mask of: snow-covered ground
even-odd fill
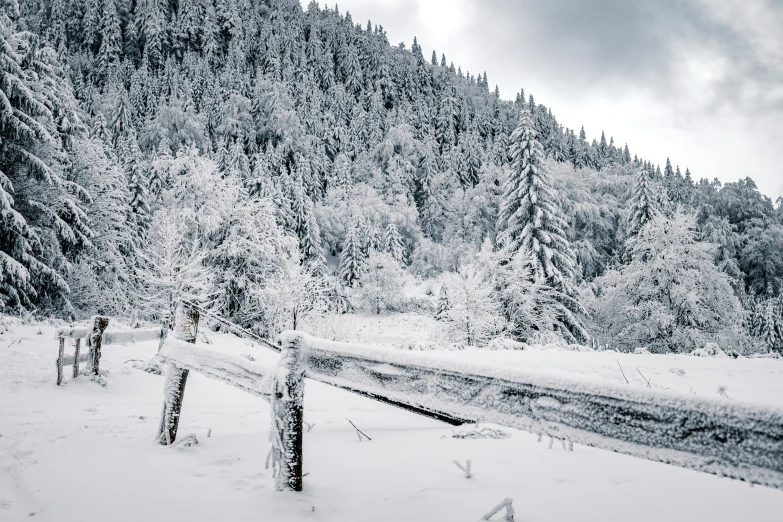
[[[166,448],[153,441],[161,409],[163,378],[134,369],[129,359],[147,359],[156,352],[157,342],[105,347],[100,365],[110,372],[106,389],[82,376],[73,381],[67,367],[64,387],[55,386],[56,341],[51,327],[15,325],[0,335],[0,520],[103,521],[175,520],[464,521],[475,521],[506,497],[513,497],[517,521],[778,521],[783,513],[783,492],[577,445],[571,453],[556,443],[551,451],[532,434],[504,428],[509,439],[454,439],[452,434],[474,427],[451,427],[314,382],[306,383],[305,420],[313,426],[304,439],[305,491],[299,494],[275,492],[264,462],[268,450],[269,407],[263,400],[190,372],[179,430],[180,440],[193,432],[199,444]],[[713,396],[720,386],[731,399],[783,405],[783,361],[547,351],[432,353],[432,357],[472,359],[498,365],[550,369],[624,382],[620,366],[633,387],[650,385]],[[272,361],[277,355],[236,337],[209,334],[212,348]],[[353,317],[353,334],[371,337],[376,324],[376,340],[396,340],[381,318]],[[469,480],[451,461],[471,459],[473,475]],[[347,419],[352,421],[373,440],[361,442]],[[408,331],[425,326],[412,317]]]

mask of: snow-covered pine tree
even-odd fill
[[[132,110],[129,100],[127,91],[123,87],[119,87],[114,91],[113,100],[114,105],[110,116],[109,127],[116,142],[124,138],[127,133],[134,129],[133,124]]]
[[[31,32],[17,30],[16,20],[19,10],[15,0],[5,2],[0,13],[0,132],[0,212],[3,217],[0,228],[0,308],[13,307],[31,308],[39,296],[44,296],[50,306],[60,299],[65,312],[70,315],[74,312],[67,301],[68,287],[60,272],[67,266],[63,247],[77,255],[81,247],[88,246],[91,233],[80,200],[88,199],[86,191],[79,185],[61,175],[66,158],[63,147],[79,137],[82,130],[67,79],[58,75],[61,69],[52,50],[42,45]]]
[[[398,263],[403,264],[405,260],[405,256],[403,239],[395,223],[390,221],[385,230],[383,242],[383,250],[391,255]]]
[[[760,336],[767,349],[771,352],[775,349],[778,343],[778,334],[777,321],[773,299],[768,299],[763,314]]]
[[[362,251],[361,242],[357,235],[356,227],[352,227],[347,233],[344,242],[338,268],[338,274],[341,281],[348,286],[353,286],[360,276],[362,266],[366,257]]]
[[[511,172],[505,184],[498,217],[499,242],[510,256],[522,250],[533,252],[535,261],[534,272],[551,285],[569,295],[574,295],[572,284],[575,259],[565,232],[567,225],[557,202],[541,145],[537,140],[530,111],[523,109],[516,130],[512,133],[510,153],[513,159]]]
[[[436,308],[435,317],[438,320],[442,320],[446,319],[446,315],[451,306],[449,298],[447,285],[443,284],[440,290]]]
[[[122,48],[122,38],[120,25],[115,0],[103,0],[103,8],[101,13],[100,26],[101,41],[98,56],[98,63],[99,75],[103,78],[107,77],[111,68],[119,64]]]
[[[650,186],[650,182],[647,173],[642,169],[638,169],[637,181],[631,201],[630,216],[628,226],[628,237],[636,235],[648,222],[652,220],[656,213],[655,196]]]

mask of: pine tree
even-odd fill
[[[82,37],[84,42],[92,53],[96,53],[100,46],[101,41],[102,17],[103,11],[101,8],[101,0],[86,0],[82,25],[84,32]]]
[[[451,307],[451,304],[449,299],[447,286],[443,284],[440,289],[439,296],[436,309],[435,318],[438,320],[442,320],[446,319],[448,311]]]
[[[235,176],[238,179],[245,183],[249,181],[251,177],[250,163],[245,152],[240,140],[236,140],[231,146],[228,152],[227,164],[225,171],[227,175]]]
[[[391,222],[387,225],[385,232],[383,244],[383,250],[388,253],[398,262],[402,264],[405,260],[403,241],[402,237],[399,232],[395,223]]]
[[[122,50],[122,38],[119,18],[118,18],[115,0],[103,0],[103,9],[101,13],[100,27],[101,41],[98,56],[100,73],[102,78],[106,78],[110,68],[118,64]]]
[[[115,104],[110,117],[109,127],[114,137],[114,141],[118,141],[127,135],[127,133],[133,129],[133,125],[132,110],[127,91],[121,87],[115,91]]]
[[[572,282],[575,260],[565,232],[567,225],[558,206],[541,145],[537,140],[530,111],[523,109],[518,125],[511,138],[512,169],[504,188],[498,219],[499,240],[504,249],[512,255],[520,251],[531,251],[534,255],[536,273],[554,287],[560,289],[567,294],[573,295]]]
[[[31,308],[40,295],[52,305],[59,300],[63,311],[72,317],[73,311],[67,298],[68,288],[61,271],[69,265],[62,252],[67,248],[75,255],[84,247],[92,245],[88,238],[91,234],[81,202],[89,197],[81,186],[63,176],[62,163],[66,161],[64,146],[78,140],[83,128],[79,125],[73,97],[67,89],[69,85],[66,79],[57,75],[62,70],[51,49],[40,47],[37,37],[26,31],[17,31],[15,23],[18,6],[14,0],[5,3],[0,14],[0,143],[0,213],[3,217],[0,228],[0,308],[13,307]]]
[[[129,203],[132,214],[132,220],[139,232],[143,231],[149,223],[151,213],[147,171],[147,166],[138,147],[136,136],[132,133],[123,138],[122,148],[126,151],[122,159],[127,180],[130,197]]]
[[[655,196],[650,186],[647,174],[643,169],[639,169],[637,177],[637,182],[631,202],[630,217],[628,228],[628,237],[635,236],[649,222],[653,219],[656,213],[656,209]]]
[[[770,352],[774,351],[775,348],[778,343],[778,329],[776,326],[776,316],[774,308],[773,299],[768,299],[764,311],[760,336],[765,345]]]
[[[349,229],[346,235],[339,263],[338,270],[339,277],[342,282],[348,286],[353,286],[359,278],[365,257],[362,251],[361,242],[357,236],[356,227]]]

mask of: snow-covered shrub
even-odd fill
[[[335,294],[335,280],[323,274],[319,265],[308,264],[302,265],[292,262],[286,264],[276,276],[266,281],[264,285],[256,288],[247,298],[246,308],[240,313],[243,321],[263,335],[272,338],[284,330],[298,329],[312,321],[317,321],[330,312],[331,299]]]
[[[448,254],[445,247],[441,244],[435,242],[428,238],[422,238],[418,243],[411,255],[411,260],[410,271],[415,275],[424,278],[428,278],[433,277],[447,269],[448,261]]]
[[[355,290],[353,294],[358,302],[362,303],[364,309],[372,313],[378,314],[386,310],[395,310],[403,300],[404,272],[398,261],[388,253],[382,252],[372,252],[360,269],[359,280],[359,286]]]
[[[208,250],[197,237],[188,236],[187,231],[190,226],[188,214],[176,210],[160,209],[153,217],[147,241],[139,254],[141,262],[137,272],[137,291],[144,310],[150,315],[159,315],[167,312],[173,318],[177,299],[181,297],[201,302],[210,294],[212,287],[212,271],[204,264],[208,254]]]
[[[448,325],[449,338],[453,341],[469,346],[484,347],[490,339],[495,337],[504,330],[506,323],[503,317],[500,304],[495,298],[495,290],[488,281],[482,267],[475,265],[466,265],[456,274],[450,274],[447,278],[451,291],[451,306],[444,315]]]
[[[712,245],[696,241],[694,234],[694,218],[677,212],[671,219],[665,215],[656,215],[629,244],[630,263],[598,279],[599,294],[590,305],[598,326],[606,337],[612,339],[613,345],[625,350],[631,350],[641,344],[656,352],[691,352],[709,342],[720,339],[723,343],[739,347],[745,344],[741,321],[743,309],[734,294],[729,277],[717,268],[713,260]]]
[[[495,338],[488,342],[486,346],[486,350],[522,350],[526,349],[528,345],[524,343],[516,341],[506,338]]]
[[[715,343],[706,343],[703,348],[699,348],[692,351],[691,355],[695,356],[704,357],[718,357],[723,358],[728,357],[724,351]]]

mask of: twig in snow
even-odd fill
[[[190,447],[199,443],[195,434],[190,434],[185,437],[175,442],[173,446],[181,450],[187,447]]]
[[[461,470],[465,473],[465,477],[469,479],[470,477],[471,479],[471,460],[469,459],[467,460],[466,461],[466,465],[463,467],[456,459],[452,462]]]
[[[11,343],[9,343],[7,347],[9,348],[13,345],[19,342],[21,342],[21,338],[16,338],[12,340]]]
[[[717,392],[721,397],[732,400],[732,398],[728,396],[727,391],[727,387],[723,385],[719,385],[717,391]]]
[[[366,439],[371,441],[372,439],[358,428],[351,420],[346,418],[350,424],[354,427],[361,442],[363,435]]]
[[[303,423],[306,427],[307,428],[307,432],[310,432],[311,430],[315,425],[315,423],[313,423],[311,424],[304,421],[303,422]]]
[[[650,389],[651,387],[650,379],[649,381],[642,373],[638,367],[637,370],[643,378],[647,384],[647,385]]]
[[[620,366],[619,359],[617,359],[617,363],[626,382],[626,383],[630,384],[630,383],[625,375],[621,365]]]
[[[506,498],[498,505],[480,519],[480,521],[488,521],[497,513],[504,508],[506,509],[505,522],[514,522],[514,511],[512,505],[513,500],[510,498]]]
[[[213,428],[209,428],[207,434],[207,438],[210,438],[211,437],[212,429]]]

